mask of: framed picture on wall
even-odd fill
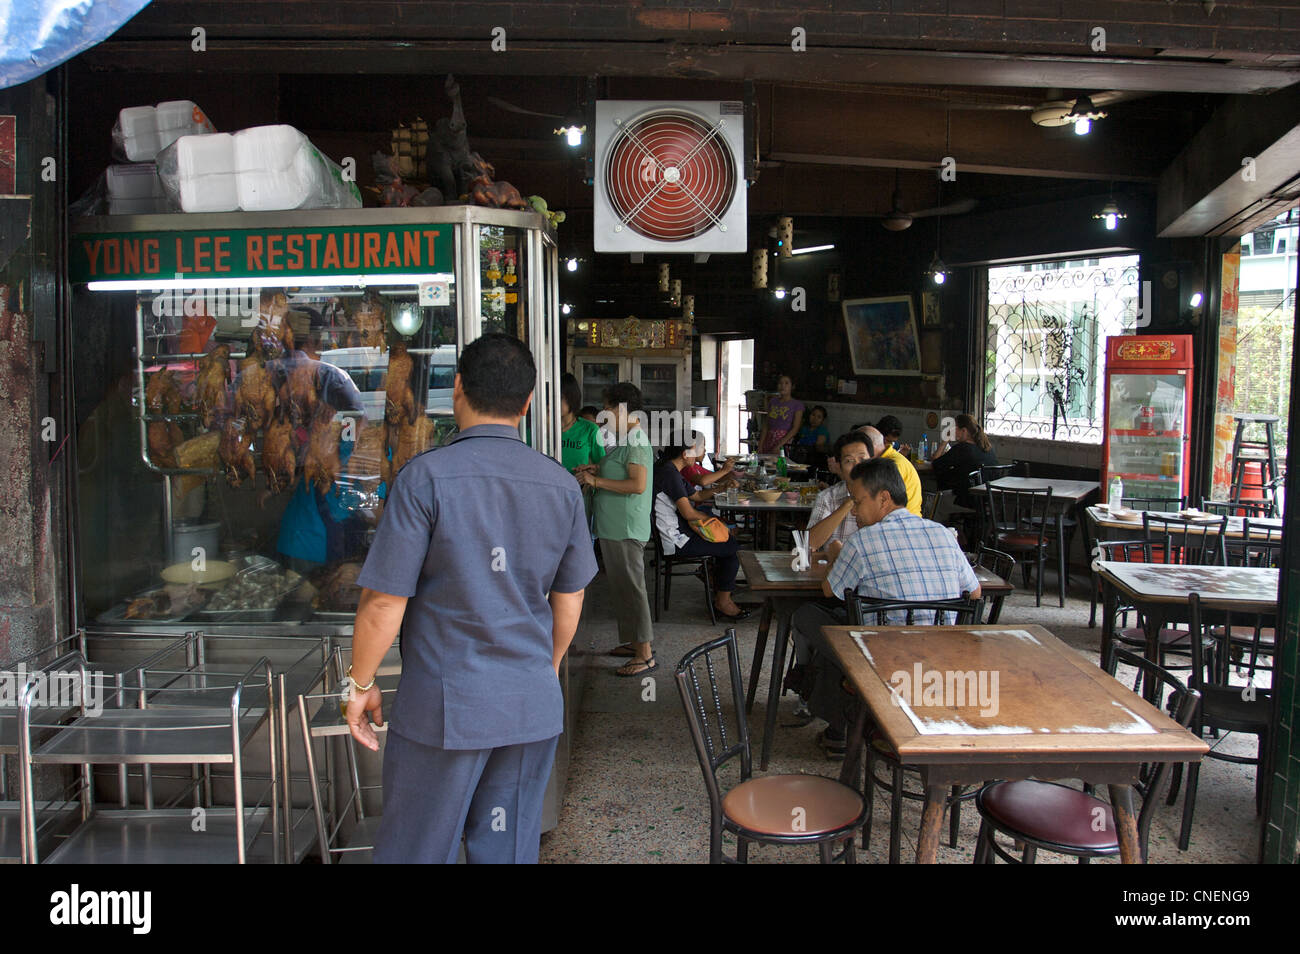
[[[919,375],[921,371],[920,351],[912,295],[900,295],[887,297],[847,300],[841,304],[853,368],[855,375]]]
[[[939,299],[937,293],[925,290],[922,294],[922,327],[927,328],[939,327],[941,323],[939,309]]]

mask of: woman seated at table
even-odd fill
[[[733,538],[725,542],[707,542],[690,527],[690,521],[706,519],[707,514],[701,513],[692,503],[692,491],[680,473],[686,464],[689,447],[677,445],[664,448],[655,469],[653,514],[656,531],[660,536],[665,555],[677,555],[685,557],[714,556],[714,605],[719,617],[728,621],[739,621],[750,615],[735,603],[732,596],[739,565],[736,554],[740,548],[739,541]]]
[[[983,466],[996,465],[997,459],[986,434],[970,415],[960,414],[955,417],[955,442],[942,444],[932,459],[933,471],[940,489],[951,489],[954,493],[954,500],[957,505],[974,509],[976,505],[969,494],[971,486],[969,475]]]
[[[734,466],[731,460],[727,460],[718,470],[710,471],[701,465],[706,453],[704,436],[698,432],[692,432],[693,445],[687,449],[684,459],[685,465],[680,472],[684,480],[702,490],[709,489],[713,492],[738,483],[733,474]],[[710,498],[692,495],[692,502],[699,502]]]

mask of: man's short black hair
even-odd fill
[[[575,416],[579,415],[582,404],[582,394],[576,376],[569,372],[565,372],[561,378],[560,392],[563,400]]]
[[[536,365],[526,345],[516,338],[501,333],[490,333],[482,336],[465,347],[460,356],[457,368],[465,397],[473,410],[481,414],[502,418],[518,417],[536,383]]]
[[[620,405],[626,405],[628,413],[643,411],[644,403],[640,389],[630,382],[619,382],[606,388],[603,393],[603,398],[607,408],[616,408]]]
[[[886,439],[887,443],[894,437],[902,435],[902,423],[898,418],[892,415],[884,415],[875,426]]]
[[[869,455],[871,450],[870,444],[864,435],[856,431],[852,431],[842,435],[836,439],[831,455],[834,459],[839,460],[842,452],[845,447],[851,444],[856,443],[862,444],[866,447]]]
[[[901,474],[894,461],[880,457],[857,464],[853,469],[850,478],[860,484],[873,499],[883,490],[888,492],[893,503],[899,507],[906,507],[908,500],[907,491]]]

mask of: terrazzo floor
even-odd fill
[[[689,574],[675,579],[671,606],[654,626],[658,667],[647,684],[640,678],[617,678],[613,672],[624,661],[603,654],[617,643],[614,619],[603,574],[591,586],[570,663],[586,670],[564,801],[557,828],[542,837],[540,861],[555,863],[702,863],[708,860],[708,799],[673,674],[677,661],[690,649],[722,633],[726,626],[709,624],[701,583]],[[1254,804],[1254,767],[1207,759],[1202,767],[1190,849],[1181,853],[1176,846],[1183,801],[1167,806],[1162,794],[1149,839],[1151,863],[1249,863],[1255,860],[1259,826]],[[1079,579],[1062,610],[1054,598],[1035,608],[1033,594],[1018,590],[1007,599],[1000,622],[1040,624],[1095,664],[1099,658],[1101,629],[1088,629],[1088,585]],[[840,763],[828,761],[814,741],[822,721],[795,728],[794,696],[782,697],[769,772],[838,775]],[[979,820],[972,802],[963,803],[957,848],[947,846],[947,820],[938,855],[939,863],[972,863]],[[876,793],[871,849],[858,852],[858,863],[888,863],[888,794]],[[816,863],[817,848],[751,846],[749,863]],[[921,802],[904,800],[900,852],[905,864],[914,861]],[[747,673],[757,635],[758,611],[736,625],[742,673]],[[751,720],[756,775],[768,676],[765,665]],[[1227,735],[1215,747],[1237,754],[1255,755],[1254,737]],[[1037,863],[1074,863],[1072,859],[1040,852]],[[737,780],[738,770],[728,766],[721,775],[724,790]],[[759,602],[742,589],[735,594],[738,602]],[[735,846],[728,836],[723,849],[730,855]]]

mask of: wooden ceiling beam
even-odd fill
[[[1160,237],[1242,234],[1295,204],[1300,195],[1300,86],[1261,98],[1234,98],[1225,102],[1187,144],[1160,177],[1157,195],[1157,226]]]
[[[1265,93],[1300,82],[1300,70],[1270,66],[1092,56],[993,54],[884,49],[821,48],[815,57],[793,55],[787,46],[765,45],[512,40],[508,57],[489,54],[486,40],[395,40],[351,36],[337,40],[288,41],[258,37],[210,36],[207,51],[198,57],[173,38],[162,40],[108,39],[80,57],[95,70],[167,72],[240,72],[272,66],[277,73],[421,73],[450,71],[472,75],[489,66],[494,75],[640,76],[820,83],[887,83],[892,85],[1017,87],[1225,94]]]

